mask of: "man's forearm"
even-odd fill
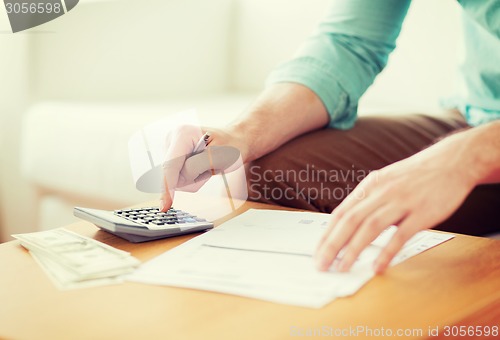
[[[500,121],[497,121],[472,129],[471,134],[471,150],[473,150],[475,160],[479,176],[477,184],[500,183]]]
[[[288,141],[302,134],[324,127],[329,121],[327,112],[323,104],[317,95],[307,87],[292,83],[276,84],[265,90],[241,117],[228,128],[231,133],[241,139],[247,147],[242,151],[244,162],[252,161],[274,150]]]
[[[472,184],[476,185],[492,183],[500,183],[500,121],[496,121],[455,134],[441,141],[444,143],[454,143],[454,153],[450,155],[450,162],[457,164],[457,170],[464,174],[464,178],[470,180]]]

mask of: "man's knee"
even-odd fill
[[[286,194],[290,195],[290,188],[288,188],[289,183],[286,182],[284,177],[285,169],[279,164],[283,164],[273,157],[266,156],[249,164],[247,168],[247,180],[249,197],[251,200],[268,203],[282,204]]]
[[[356,186],[347,183],[334,174],[335,170],[322,168],[313,162],[299,162],[295,159],[289,159],[288,155],[277,152],[253,162],[247,167],[248,192],[250,200],[322,212],[331,212]]]

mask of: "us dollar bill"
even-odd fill
[[[130,268],[138,266],[141,263],[127,252],[117,249],[98,241],[72,232],[62,228],[45,231],[25,234],[17,234],[12,236],[19,240],[23,246],[31,251],[59,264],[74,274],[81,279],[87,279],[103,277],[107,277],[111,275],[119,275],[123,273],[130,272]]]

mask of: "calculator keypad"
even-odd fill
[[[144,208],[123,209],[114,211],[115,215],[126,219],[145,226],[149,229],[156,230],[194,226],[207,223],[206,219],[200,218],[184,211],[171,208],[166,212],[160,212],[158,208],[152,207],[148,207]]]

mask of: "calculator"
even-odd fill
[[[213,223],[203,218],[172,207],[166,212],[161,212],[157,207],[149,207],[117,210],[113,211],[94,209],[89,208],[75,207],[74,212],[75,216],[88,221],[94,224],[101,229],[134,243],[149,241],[169,237],[207,230],[213,228]]]

